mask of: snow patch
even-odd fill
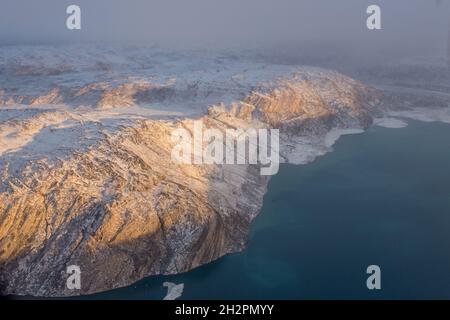
[[[409,110],[395,111],[391,111],[387,114],[391,116],[397,117],[416,120],[426,122],[439,122],[450,123],[450,107],[446,108],[417,108]]]

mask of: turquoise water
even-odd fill
[[[167,293],[161,283],[168,281],[186,284],[182,299],[370,299],[450,298],[450,124],[412,122],[406,129],[373,128],[364,134],[343,137],[336,143],[334,151],[306,166],[284,165],[270,182],[262,211],[253,223],[247,250],[241,253],[229,255],[215,262],[181,275],[166,277],[149,277],[132,286],[95,295],[85,298],[160,299]],[[372,264],[380,265],[382,291],[369,291],[366,287],[366,267]]]

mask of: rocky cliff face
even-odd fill
[[[93,293],[128,285],[149,275],[168,274],[183,272],[245,248],[250,223],[260,210],[269,178],[260,174],[259,165],[178,165],[171,161],[171,132],[178,127],[191,128],[194,120],[201,120],[205,126],[219,129],[256,127],[281,129],[281,157],[284,162],[305,163],[330,150],[330,133],[351,129],[363,129],[371,124],[380,97],[374,90],[335,72],[311,68],[272,69],[258,74],[259,66],[253,66],[253,73],[244,72],[238,62],[231,66],[220,61],[223,73],[230,72],[221,83],[227,85],[232,97],[222,98],[227,89],[207,77],[216,70],[208,65],[200,83],[195,76],[180,85],[166,79],[159,85],[140,82],[132,85],[123,84],[112,90],[110,84],[78,83],[70,89],[43,88],[38,92],[3,89],[3,101],[11,101],[0,108],[0,137],[3,145],[0,149],[0,285],[2,294],[23,294],[41,296],[63,296]],[[40,64],[34,67],[3,66],[3,70],[14,72],[16,77],[39,77],[74,72],[75,67],[61,61],[62,72],[53,72]],[[82,273],[81,291],[66,289],[66,268],[70,265],[79,265]],[[197,107],[195,114],[161,113],[162,108],[179,111],[211,96],[218,102],[202,113]],[[102,77],[111,70],[100,67]],[[158,107],[140,108],[146,102]],[[180,103],[182,109],[169,107]],[[26,106],[16,105],[26,100]]]

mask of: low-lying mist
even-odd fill
[[[265,55],[281,56],[286,62],[300,55],[312,60],[344,59],[363,64],[383,61],[387,59],[426,55],[445,56],[449,40],[450,0],[344,0],[340,1],[324,0],[186,0],[135,0],[131,1],[115,0],[66,0],[60,1],[44,0],[32,2],[24,0],[5,0],[1,2],[0,19],[0,44],[47,44],[96,42],[140,43],[185,49],[197,48],[224,49],[258,49]],[[67,17],[66,8],[72,4],[80,5],[82,12],[82,30],[67,30],[65,22]],[[366,26],[367,7],[372,4],[380,5],[382,12],[382,30],[368,30]]]

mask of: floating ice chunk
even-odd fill
[[[376,118],[378,119],[374,119],[374,125],[386,128],[403,128],[409,125],[408,124],[408,123],[402,120],[394,118]]]
[[[166,295],[163,299],[164,300],[174,300],[180,297],[181,297],[182,294],[184,289],[184,283],[178,284],[177,284],[170,282],[164,282],[162,286],[167,287],[168,291]]]

